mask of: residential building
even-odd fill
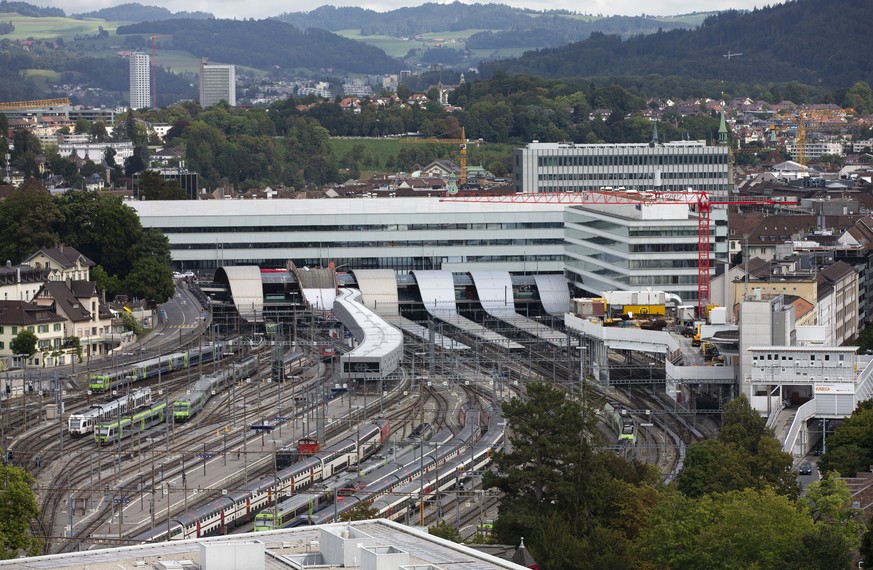
[[[845,156],[844,147],[841,142],[824,140],[807,140],[804,145],[804,156],[806,160],[815,160],[824,155],[828,155]],[[786,151],[793,159],[797,160],[797,144],[796,140],[786,144]]]
[[[151,93],[150,56],[144,53],[139,52],[135,52],[130,55],[130,107],[133,109],[152,108]]]
[[[50,281],[87,281],[90,277],[90,268],[95,266],[96,264],[71,246],[60,245],[56,247],[44,248],[26,258],[24,263],[38,269],[49,269],[53,270],[49,277]]]
[[[25,366],[24,358],[14,356],[11,346],[12,341],[22,330],[29,330],[37,336],[37,353],[27,360],[26,365],[33,366],[50,365],[54,362],[44,360],[53,357],[42,354],[61,350],[66,333],[64,324],[65,320],[62,316],[57,315],[50,307],[45,307],[23,301],[0,301],[0,365],[5,369]]]
[[[0,300],[7,301],[18,301],[31,302],[43,284],[51,279],[51,274],[59,271],[46,268],[37,268],[26,265],[12,265],[10,261],[4,266],[0,266]]]
[[[516,192],[575,192],[622,187],[642,191],[694,189],[707,192],[714,197],[726,197],[733,187],[729,164],[727,146],[709,146],[703,141],[681,141],[660,143],[654,138],[650,144],[600,144],[540,143],[535,141],[513,151],[513,171]]]
[[[46,283],[37,294],[33,304],[50,308],[65,321],[67,335],[78,337],[84,354],[89,355],[106,354],[129,338],[133,334],[120,326],[117,331],[113,328],[113,316],[98,294],[95,281],[54,281]]]
[[[817,307],[817,324],[825,328],[827,343],[833,346],[840,346],[849,342],[854,339],[858,332],[859,324],[859,283],[858,272],[850,265],[842,261],[838,261],[823,269],[816,275],[818,300]]]
[[[234,65],[225,65],[209,64],[207,58],[202,58],[200,64],[199,87],[199,99],[201,107],[206,108],[224,101],[230,106],[236,106],[236,82]]]
[[[69,142],[65,141],[58,143],[58,154],[62,157],[70,157],[74,154],[80,158],[92,161],[96,164],[102,163],[108,149],[112,149],[115,153],[114,159],[117,164],[122,164],[127,159],[133,156],[134,150],[133,142],[127,141],[97,142]]]

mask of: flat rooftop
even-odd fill
[[[0,561],[0,568],[6,567],[19,569],[134,570],[178,567],[185,570],[209,570],[209,564],[200,564],[204,545],[225,549],[240,545],[250,546],[254,543],[263,543],[264,564],[260,565],[258,560],[247,559],[243,565],[234,565],[240,570],[262,569],[267,570],[287,570],[316,567],[321,570],[350,567],[342,562],[330,561],[344,541],[354,549],[366,549],[377,554],[391,554],[406,553],[408,560],[391,567],[410,566],[449,570],[490,570],[505,569],[524,570],[524,567],[465,546],[430,535],[424,530],[420,530],[387,520],[378,519],[362,521],[197,539],[112,548]],[[355,568],[363,570],[369,565],[357,556]]]

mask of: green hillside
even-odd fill
[[[72,40],[77,36],[96,36],[101,28],[113,35],[118,27],[130,22],[113,22],[97,19],[82,20],[65,17],[31,17],[7,12],[0,14],[0,21],[5,22],[11,21],[15,27],[14,31],[0,37],[12,40],[21,40],[30,38],[39,39],[47,39],[62,38],[66,41]]]

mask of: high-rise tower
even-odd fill
[[[150,60],[149,55],[140,52],[136,52],[130,55],[130,107],[134,109],[151,108],[150,83]]]
[[[222,65],[208,64],[207,58],[202,58],[200,66],[200,79],[199,97],[201,107],[205,108],[216,104],[223,100],[231,106],[236,106],[235,66],[231,65]]]

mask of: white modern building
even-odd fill
[[[633,205],[604,206],[602,210],[556,204],[532,204],[452,202],[423,198],[288,200],[224,200],[189,202],[167,201],[131,201],[145,228],[158,227],[169,239],[174,263],[180,267],[206,270],[228,265],[258,265],[264,267],[284,267],[289,260],[299,267],[326,265],[329,260],[349,269],[389,269],[399,273],[435,269],[450,271],[507,271],[517,274],[563,273],[578,288],[595,294],[605,290],[637,290],[649,287],[674,293],[691,302],[697,298],[697,218],[687,205],[644,206],[639,212]],[[723,211],[713,210],[711,250],[715,259],[726,258],[726,225]]]
[[[127,141],[111,141],[109,142],[62,142],[58,144],[58,154],[62,157],[70,158],[74,153],[80,158],[90,160],[96,164],[100,164],[104,160],[107,149],[112,149],[116,152],[114,159],[117,164],[121,164],[128,158],[132,157],[134,152],[133,142]]]
[[[152,106],[151,95],[150,59],[149,55],[138,52],[130,54],[130,108],[135,109],[149,108]]]
[[[216,104],[225,100],[230,106],[236,106],[236,92],[235,65],[225,65],[209,64],[206,58],[202,58],[200,64],[199,87],[199,99],[201,107],[205,108]]]
[[[651,289],[668,291],[679,295],[687,302],[698,298],[698,217],[686,204],[629,204],[625,205],[593,205],[568,207],[564,213],[565,231],[565,274],[576,288],[595,295],[602,291]],[[714,261],[727,259],[727,211],[721,207],[711,211],[711,239],[712,267],[719,265]]]
[[[330,261],[354,269],[390,269],[399,272],[427,269],[441,269],[449,271],[500,270],[516,273],[559,273],[563,271],[563,205],[492,204],[443,202],[437,198],[337,199],[295,200],[137,201],[129,203],[139,214],[143,226],[160,228],[169,239],[174,263],[181,267],[207,269],[233,265],[259,265],[265,267],[284,267],[289,260],[299,267],[325,265]]]
[[[804,145],[804,155],[806,160],[814,160],[819,158],[824,155],[828,155],[845,156],[844,146],[841,142],[821,140],[807,140]],[[795,140],[786,145],[786,150],[793,159],[797,160],[797,145]]]
[[[660,143],[654,142],[646,144],[612,144],[530,143],[512,152],[515,192],[574,192],[623,187],[642,191],[691,189],[708,192],[712,196],[727,196],[733,185],[730,172],[727,146],[711,146],[702,141],[681,141]]]

